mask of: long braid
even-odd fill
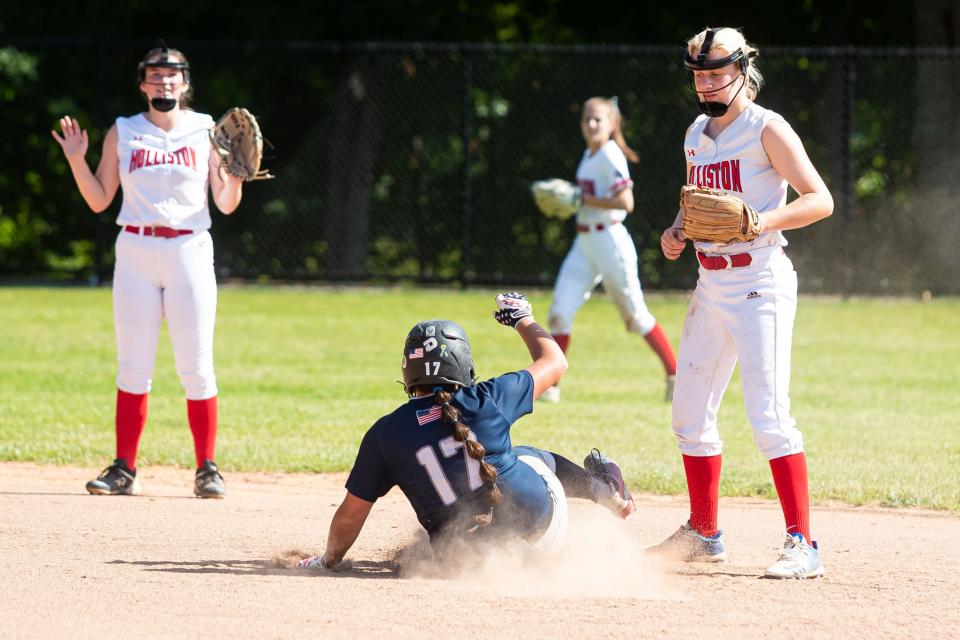
[[[485,449],[476,439],[470,437],[469,427],[461,421],[461,417],[459,409],[451,403],[452,395],[449,391],[437,388],[434,392],[434,402],[442,407],[442,414],[444,422],[452,428],[454,440],[463,443],[469,456],[480,463],[480,476],[487,488],[490,509],[488,513],[475,516],[475,523],[479,526],[486,526],[492,522],[493,510],[502,500],[502,494],[496,483],[498,475],[496,468],[484,459]]]

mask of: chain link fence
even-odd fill
[[[697,272],[691,251],[674,264],[662,259],[658,235],[674,219],[679,188],[684,181],[683,133],[698,112],[685,83],[681,47],[366,44],[274,43],[176,43],[190,57],[196,109],[216,115],[237,104],[255,112],[273,146],[265,163],[278,179],[245,185],[243,204],[234,216],[213,215],[216,261],[221,279],[446,283],[457,285],[551,285],[575,233],[572,221],[549,220],[538,213],[528,192],[532,180],[551,177],[572,179],[584,147],[579,131],[579,110],[585,98],[618,95],[627,142],[640,153],[640,163],[631,166],[637,206],[626,222],[638,248],[641,280],[647,289],[692,287]],[[960,135],[959,51],[762,48],[757,63],[767,81],[757,102],[782,114],[794,126],[835,197],[835,215],[809,228],[786,233],[804,290],[851,294],[958,293],[960,218],[957,214]],[[4,131],[2,153],[15,158],[19,136],[42,136],[61,113],[74,113],[91,132],[90,162],[97,160],[102,138],[115,117],[143,110],[134,79],[144,43],[35,40],[5,43],[35,60],[34,81],[20,96],[38,103],[24,123]],[[0,247],[0,268],[6,276],[58,272],[109,279],[120,197],[105,215],[94,218],[81,202],[53,140],[36,142],[32,172],[44,191],[21,208],[4,201],[0,213],[0,246],[6,217],[16,225],[38,216],[45,231],[31,250],[47,257],[42,264],[11,261]],[[0,189],[14,196],[11,184],[0,180]]]

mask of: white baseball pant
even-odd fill
[[[589,231],[579,232],[562,265],[555,284],[552,303],[549,313],[550,331],[555,334],[568,334],[572,332],[574,316],[584,302],[588,300],[596,286],[602,281],[605,290],[617,307],[628,330],[645,336],[656,326],[656,320],[646,306],[637,270],[638,263],[636,249],[629,233],[623,224],[618,223],[598,231],[594,224]]]
[[[121,230],[116,241],[116,259],[113,283],[113,301],[118,360],[117,386],[123,391],[134,394],[150,393],[160,328],[165,316],[174,352],[174,358],[179,378],[189,400],[205,400],[218,394],[213,363],[213,342],[217,297],[217,288],[213,264],[213,248],[211,235],[205,231],[173,238],[142,236]]]
[[[672,426],[683,454],[694,456],[713,456],[721,453],[722,444],[717,425],[717,414],[722,398],[739,357],[745,406],[757,447],[768,460],[804,451],[802,435],[790,413],[789,387],[792,333],[797,301],[797,277],[791,262],[778,245],[751,251],[752,263],[744,267],[713,271],[700,268],[699,277],[684,323],[680,343],[673,406]]]
[[[542,553],[549,554],[556,554],[562,549],[566,539],[569,517],[565,492],[559,480],[544,461],[543,457],[536,457],[532,455],[524,454],[516,456],[519,461],[529,466],[541,476],[546,484],[553,508],[553,515],[547,529],[539,539],[528,543],[530,547]]]

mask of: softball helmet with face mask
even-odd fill
[[[138,65],[138,85],[146,81],[146,68],[163,68],[180,70],[182,72],[184,84],[190,84],[189,63],[181,56],[179,60],[170,60],[170,50],[164,42],[160,40],[160,47],[150,50]],[[150,103],[157,111],[168,112],[176,106],[177,100],[173,98],[153,97],[149,99]]]
[[[691,56],[689,51],[685,54],[684,63],[688,71],[687,83],[689,89],[696,94],[698,107],[701,113],[710,117],[719,117],[724,115],[743,87],[747,82],[747,73],[750,58],[754,57],[756,53],[745,54],[742,48],[738,48],[733,52],[722,58],[708,59],[717,29],[707,29],[699,53],[696,57]],[[727,104],[721,102],[701,100],[700,96],[706,92],[698,91],[695,84],[694,71],[704,71],[722,68],[733,63],[738,63],[739,73],[736,78],[726,85],[713,89],[710,93],[722,90],[739,80],[743,78],[741,86]]]
[[[414,387],[456,384],[464,387],[472,385],[476,379],[475,365],[472,356],[469,339],[464,329],[453,321],[438,319],[420,322],[411,329],[405,340],[402,362],[403,383],[407,394],[411,393]]]

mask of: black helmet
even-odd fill
[[[413,387],[422,385],[427,386],[449,384],[468,386],[472,385],[476,379],[475,368],[468,336],[462,327],[453,321],[439,319],[420,322],[411,329],[405,340],[402,363],[403,380],[405,389],[409,394]]]

